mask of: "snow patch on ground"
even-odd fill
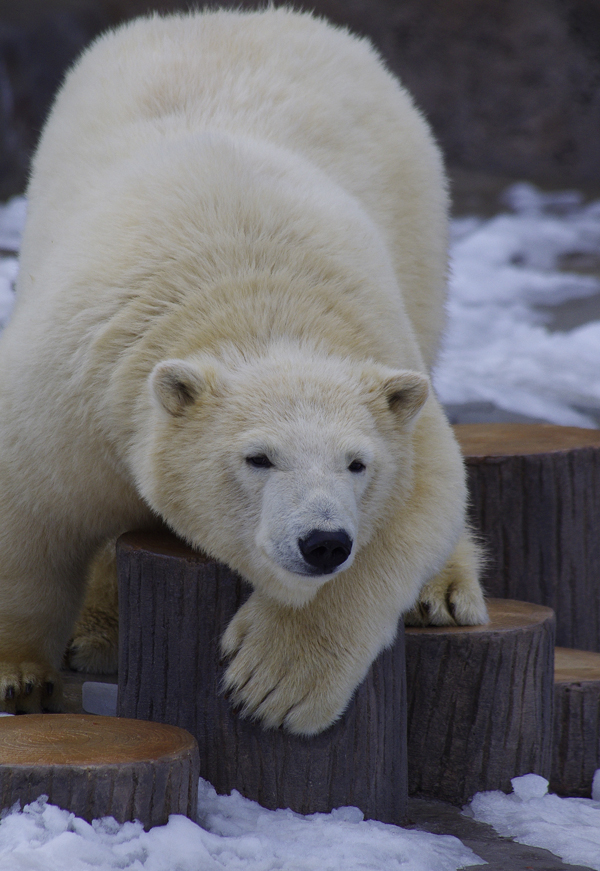
[[[40,798],[20,811],[13,809],[0,821],[0,871],[111,871],[116,868],[131,871],[301,871],[451,871],[481,863],[477,856],[454,837],[405,830],[373,821],[365,821],[357,808],[341,808],[330,813],[303,817],[288,810],[268,811],[234,791],[231,796],[217,796],[211,785],[201,779],[199,791],[199,826],[183,816],[173,815],[166,826],[156,827],[146,833],[138,822],[119,825],[109,817],[90,824]]]
[[[109,817],[90,824],[40,798],[20,811],[17,806],[2,815],[0,823],[0,871],[114,871],[271,871],[454,871],[484,862],[454,837],[403,829],[364,819],[358,808],[339,808],[331,813],[302,816],[287,810],[270,811],[234,792],[229,796],[218,796],[212,786],[200,778],[198,825],[183,816],[172,815],[167,825],[145,832],[139,822],[119,824]],[[596,773],[593,799],[563,798],[548,793],[548,781],[535,773],[512,779],[513,794],[494,791],[476,794],[463,813],[494,827],[499,834],[527,845],[547,849],[565,861],[600,871],[600,772]]]
[[[566,863],[586,866],[595,871],[600,871],[600,782],[594,792],[594,799],[576,798],[562,798],[548,792],[548,780],[534,774],[512,779],[513,793],[509,795],[499,791],[479,792],[467,807],[465,813],[477,820],[492,825],[500,835],[512,838],[519,843],[548,850],[559,857]],[[595,782],[599,780],[600,770],[596,773]]]
[[[566,302],[600,295],[600,201],[585,205],[577,192],[543,193],[525,182],[509,188],[503,198],[511,211],[486,220],[472,217],[453,220],[452,265],[448,306],[448,329],[433,380],[443,404],[490,402],[506,410],[564,425],[596,427],[596,422],[589,412],[600,410],[600,321],[596,320],[565,332],[549,330],[551,315],[547,309]]]

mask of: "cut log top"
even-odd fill
[[[600,448],[600,430],[558,426],[549,424],[465,424],[453,426],[453,430],[461,448],[463,455],[471,461],[482,460],[490,457],[523,456],[561,452],[584,448]]]
[[[548,607],[515,600],[493,599],[488,599],[487,603],[490,620],[487,624],[473,626],[413,627],[406,627],[406,637],[429,635],[483,635],[488,636],[494,633],[505,633],[523,630],[553,619],[553,611]]]
[[[92,766],[141,762],[167,761],[194,751],[196,739],[183,729],[173,726],[130,719],[76,714],[33,714],[14,717],[0,717],[0,765],[80,765]]]
[[[133,530],[123,534],[119,540],[120,547],[129,551],[140,552],[148,552],[156,555],[177,558],[181,558],[201,564],[215,563],[206,553],[194,549],[183,541],[179,539],[164,526],[156,530]]]
[[[600,682],[600,653],[559,647],[555,647],[555,683],[579,684],[586,682]]]

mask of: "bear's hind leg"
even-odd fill
[[[481,548],[474,540],[470,532],[465,530],[443,569],[423,586],[415,606],[404,615],[404,621],[407,626],[477,625],[487,623],[488,617],[484,595],[479,582],[479,577],[483,559]]]
[[[9,529],[3,539],[10,544],[0,548],[5,560],[0,563],[0,710],[10,713],[31,713],[44,710],[59,711],[63,709],[62,684],[59,671],[64,645],[79,604],[79,591],[75,572],[71,571],[68,558],[52,559],[47,536],[43,534],[28,541],[26,547],[21,547],[16,535]]]
[[[87,572],[86,593],[83,607],[75,627],[65,655],[66,663],[75,671],[99,674],[112,674],[117,672],[118,664],[118,588],[116,564],[116,539],[111,537],[94,555]]]

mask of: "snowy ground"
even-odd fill
[[[505,194],[506,211],[490,219],[462,218],[453,221],[453,263],[447,336],[434,379],[443,402],[450,407],[489,404],[508,413],[568,425],[598,426],[600,414],[600,202],[586,204],[576,192],[544,194],[527,184],[512,186]],[[168,825],[145,833],[138,824],[117,825],[112,821],[96,821],[92,826],[40,800],[24,809],[5,813],[0,824],[0,871],[71,871],[121,869],[140,871],[346,871],[450,871],[482,862],[456,838],[403,829],[364,820],[357,809],[340,809],[328,815],[302,817],[287,811],[268,811],[238,795],[217,796],[209,785],[201,780],[198,825],[182,817],[172,817]],[[476,795],[465,812],[522,843],[549,849],[563,860],[600,870],[600,774],[593,799],[566,799],[546,794],[547,782],[533,774],[515,779],[513,795],[491,792]],[[0,210],[0,325],[9,317],[25,203],[17,198]]]
[[[586,205],[578,192],[543,193],[525,183],[511,186],[504,194],[507,211],[487,220],[467,216],[453,221],[453,259],[446,341],[435,374],[436,388],[444,404],[491,403],[506,411],[563,425],[596,427],[600,419],[600,200]]]
[[[144,832],[140,823],[117,824],[109,817],[91,824],[40,799],[20,811],[15,809],[4,815],[0,825],[0,871],[155,871],[347,871],[455,871],[484,862],[454,836],[436,835],[363,820],[357,808],[341,808],[331,813],[303,817],[288,810],[268,811],[234,792],[231,796],[217,796],[211,785],[201,779],[199,787],[199,825],[182,816],[172,816],[167,825]],[[491,825],[502,835],[515,838],[518,842],[551,850],[564,861],[600,871],[600,800],[558,797],[546,794],[547,781],[534,774],[513,779],[514,792],[509,795],[496,791],[477,794],[464,813]]]
[[[145,833],[138,822],[120,826],[110,819],[89,824],[39,799],[20,813],[12,812],[0,822],[0,871],[78,871],[124,869],[131,871],[282,871],[449,871],[480,863],[479,859],[456,838],[406,830],[373,821],[365,822],[357,808],[342,808],[331,813],[303,817],[286,810],[268,811],[235,793],[228,797],[218,796],[209,784],[201,780],[199,796],[199,826],[182,816],[172,816],[167,826],[157,827]]]
[[[563,798],[547,793],[548,781],[538,775],[532,774],[512,779],[513,793],[508,796],[498,790],[476,794],[464,812],[479,821],[491,824],[500,835],[512,838],[520,843],[545,848],[567,862],[600,871],[600,770],[595,773],[592,791],[593,799],[575,798]]]

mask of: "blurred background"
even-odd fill
[[[311,9],[370,38],[416,98],[429,119],[444,150],[454,179],[457,212],[481,210],[478,199],[502,186],[507,178],[524,178],[552,187],[569,185],[600,191],[600,0],[317,0],[292,4],[299,8]],[[51,100],[67,67],[89,41],[103,30],[142,13],[190,8],[189,0],[0,0],[0,202],[24,190],[29,160]],[[260,3],[225,1],[221,6],[257,7]]]

